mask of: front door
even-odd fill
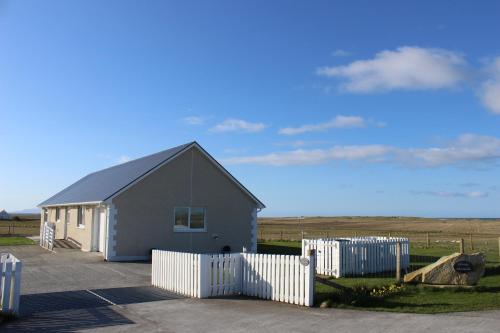
[[[65,209],[64,226],[63,224],[64,234],[64,239],[67,239],[67,232],[69,225],[70,214],[69,211],[69,207],[66,207]]]
[[[99,218],[99,227],[98,246],[98,251],[100,252],[104,252],[105,235],[106,225],[106,209],[100,209]]]

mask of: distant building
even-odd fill
[[[0,220],[11,220],[11,216],[4,210],[0,211]]]

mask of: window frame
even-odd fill
[[[55,221],[56,223],[60,222],[60,209],[61,208],[57,207],[55,209]]]
[[[48,222],[48,210],[49,209],[45,208],[43,210],[43,222]]]
[[[191,232],[197,233],[198,232],[207,232],[207,208],[202,206],[175,206],[173,211],[174,217],[173,222],[173,231],[176,232],[182,233]],[[191,212],[192,208],[199,208],[203,209],[204,214],[203,215],[203,228],[191,228]],[[187,227],[181,226],[177,226],[175,225],[176,215],[176,210],[178,209],[187,209],[188,211],[188,225]]]
[[[77,222],[76,224],[77,228],[84,229],[85,227],[85,207],[83,206],[78,206],[77,211]]]

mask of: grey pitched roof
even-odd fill
[[[69,204],[93,203],[102,202],[110,198],[123,189],[151,171],[192,146],[197,148],[213,161],[212,162],[249,196],[257,203],[259,208],[265,208],[264,204],[249,191],[207,152],[197,142],[191,142],[154,154],[150,155],[118,165],[92,173],[79,180],[38,205],[39,207]]]
[[[56,194],[38,205],[45,206],[74,203],[97,202],[101,202],[106,200],[122,189],[153,169],[176,155],[195,142],[191,142],[154,154],[137,159],[89,174]]]

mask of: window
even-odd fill
[[[48,209],[43,209],[43,218],[44,222],[47,222],[48,220]]]
[[[77,227],[82,228],[84,227],[85,217],[85,209],[83,206],[79,206],[78,208],[77,215]]]
[[[56,222],[59,222],[60,220],[60,209],[58,206],[55,211],[55,218]]]
[[[206,213],[206,209],[202,207],[176,207],[175,210],[174,231],[184,232],[186,231],[197,232],[201,232],[206,231],[205,220]]]

